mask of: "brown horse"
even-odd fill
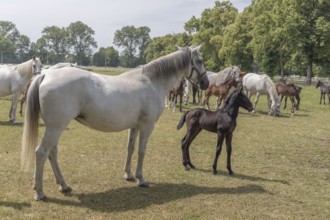
[[[217,164],[218,158],[221,152],[224,139],[226,139],[227,161],[227,168],[229,172],[229,176],[234,174],[231,168],[231,164],[230,160],[232,148],[232,141],[233,133],[236,127],[236,120],[238,116],[239,111],[239,107],[243,107],[245,109],[249,111],[253,111],[253,105],[248,98],[242,91],[242,89],[237,89],[230,94],[226,100],[223,108],[213,111],[208,110],[200,108],[185,112],[182,117],[178,125],[177,124],[177,129],[181,129],[183,125],[186,121],[187,132],[181,142],[182,153],[183,159],[183,164],[186,170],[189,170],[190,168],[194,169],[195,167],[191,162],[189,152],[189,147],[192,142],[200,132],[204,129],[213,133],[217,133],[218,137],[217,145],[216,149],[216,153],[213,165],[213,174],[217,174]]]
[[[300,102],[300,96],[299,96],[301,89],[299,90],[294,84],[290,84],[278,83],[275,85],[278,95],[281,95],[281,103],[284,96],[289,98],[292,104],[291,112],[292,116],[294,114],[294,110],[298,108],[296,107],[300,105],[298,104],[296,106],[294,98],[295,96],[299,104]],[[286,103],[284,108],[285,109],[286,107]],[[300,86],[299,88],[301,88]]]
[[[320,90],[320,105],[322,101],[322,97],[323,98],[324,104],[325,106],[325,96],[327,93],[329,101],[328,104],[330,104],[330,86],[325,86],[324,83],[322,83],[319,79],[316,85],[316,88],[318,88],[319,86]]]
[[[204,107],[206,105],[209,110],[210,110],[209,104],[209,100],[212,95],[216,96],[218,97],[217,101],[217,105],[216,109],[218,109],[221,104],[222,100],[224,100],[227,96],[232,86],[236,87],[238,84],[238,83],[235,79],[231,79],[229,80],[223,84],[219,85],[218,86],[214,84],[209,86],[205,91],[205,96],[203,104]]]
[[[175,85],[170,91],[168,95],[168,100],[170,103],[168,107],[168,108],[172,107],[173,108],[173,112],[175,112],[177,101],[178,96],[179,96],[180,110],[181,113],[182,111],[182,101],[184,92],[185,82],[185,78],[183,77],[179,79],[179,80]]]

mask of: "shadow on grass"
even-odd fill
[[[288,181],[284,180],[278,180],[268,179],[260,177],[250,176],[242,174],[238,174],[234,172],[234,176],[229,176],[228,172],[226,171],[219,171],[218,169],[218,174],[216,175],[224,176],[228,176],[230,178],[235,178],[239,179],[252,181],[259,182],[272,182],[279,183],[287,185],[290,185]],[[197,168],[194,170],[212,174],[214,172],[211,170],[199,169]]]
[[[23,122],[12,123],[11,121],[0,121],[0,126],[15,126],[22,127],[23,126]]]
[[[0,201],[0,207],[8,207],[12,208],[16,210],[22,210],[23,208],[27,208],[31,207],[31,204],[29,203],[24,203],[14,202],[10,202]]]
[[[110,190],[103,192],[80,194],[70,194],[67,196],[77,197],[80,202],[75,202],[51,198],[47,198],[47,202],[57,203],[55,204],[81,207],[85,207],[94,210],[104,212],[123,212],[131,210],[143,209],[152,205],[158,205],[181,199],[189,198],[198,195],[237,195],[253,193],[266,193],[271,194],[262,187],[257,185],[252,184],[236,187],[210,187],[196,186],[188,184],[172,184],[168,183],[154,184],[150,183],[151,187],[146,188],[132,187],[124,187]]]

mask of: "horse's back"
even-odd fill
[[[40,96],[41,104],[44,120],[52,124],[62,123],[57,126],[65,126],[74,118],[83,124],[94,129],[104,131],[121,131],[135,126],[147,115],[158,117],[153,114],[157,109],[156,97],[152,95],[157,92],[141,80],[141,75],[131,74],[128,78],[127,74],[116,76],[107,76],[90,72],[76,68],[66,67],[60,69],[48,70],[43,81],[40,86]],[[62,118],[61,122],[57,122],[56,118]],[[154,102],[154,106],[149,105]]]

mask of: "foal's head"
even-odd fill
[[[323,84],[319,79],[316,85],[316,89],[317,88],[323,85]]]
[[[250,112],[251,111],[253,110],[253,105],[249,99],[245,94],[242,89],[243,88],[239,88],[231,93],[231,95],[227,98],[225,102],[225,106],[234,105],[241,107],[245,109]]]

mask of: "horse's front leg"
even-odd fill
[[[147,143],[152,132],[154,127],[154,123],[151,123],[146,125],[140,129],[139,142],[138,157],[136,170],[135,177],[136,177],[138,186],[143,187],[147,187],[149,186],[147,182],[144,180],[143,175],[143,163],[145,155]]]
[[[71,187],[65,182],[64,177],[63,177],[58,164],[57,157],[58,148],[56,145],[51,151],[48,158],[51,164],[51,166],[53,170],[54,176],[55,174],[56,183],[60,185],[59,190],[64,193],[67,193],[72,191]]]
[[[294,97],[290,97],[291,105],[292,103],[291,115],[294,115],[294,111],[295,105]]]
[[[257,91],[256,96],[254,103],[254,107],[252,113],[255,113],[255,110],[260,96],[260,92],[259,94]]]
[[[216,175],[217,173],[217,164],[218,158],[221,152],[224,139],[224,135],[220,132],[218,130],[218,138],[217,142],[216,153],[213,164],[213,174]]]
[[[182,92],[179,96],[180,110],[181,113],[182,111],[182,103],[183,95]]]
[[[231,161],[232,145],[232,139],[233,135],[232,133],[226,136],[226,143],[227,159],[227,169],[229,173],[230,176],[234,175],[234,174],[231,168]]]
[[[12,101],[12,102],[9,114],[10,121],[13,123],[14,123],[18,122],[16,120],[16,110],[19,98],[20,92],[15,92],[14,94],[13,92]]]
[[[125,173],[124,175],[124,179],[128,181],[134,181],[135,179],[131,172],[131,162],[132,156],[134,152],[134,148],[136,139],[138,132],[138,130],[134,128],[132,128],[128,130],[128,134],[127,151],[127,157],[124,169]]]

